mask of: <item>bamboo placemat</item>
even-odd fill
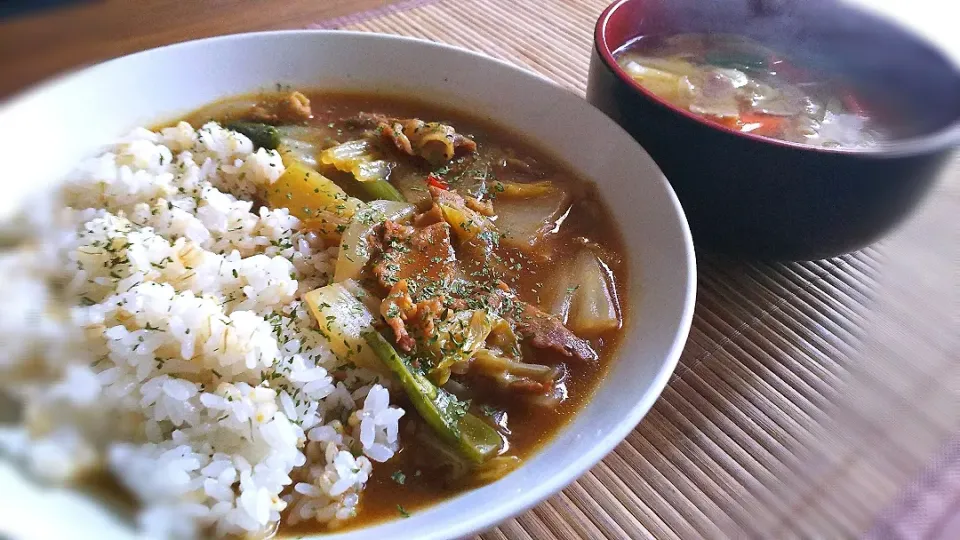
[[[481,535],[485,539],[800,537],[809,538],[955,538],[960,502],[960,269],[960,159],[951,164],[936,192],[920,213],[892,237],[858,253],[819,262],[787,264],[747,263],[700,255],[698,301],[691,335],[675,375],[652,411],[611,455],[566,490],[530,511]],[[401,34],[463,46],[537,71],[579,94],[584,93],[593,25],[608,0],[411,0],[378,10],[313,26]]]

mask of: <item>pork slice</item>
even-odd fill
[[[442,288],[451,281],[455,271],[456,257],[450,241],[450,229],[447,223],[437,223],[424,227],[418,228],[387,221],[384,225],[382,236],[382,252],[373,267],[374,275],[385,289],[391,289],[399,280],[407,280],[413,294],[427,287]]]
[[[542,311],[531,304],[522,301],[514,300],[515,309],[518,313],[512,319],[519,334],[528,340],[530,344],[537,348],[554,350],[566,356],[576,358],[583,361],[595,361],[598,357],[589,342],[577,336],[563,325],[558,318]]]
[[[449,161],[456,155],[462,155],[476,151],[477,146],[474,140],[459,133],[451,126],[436,122],[425,122],[417,118],[402,119],[379,114],[361,113],[354,117],[347,119],[345,123],[349,126],[375,130],[385,143],[394,147],[403,154],[422,158],[435,165]]]

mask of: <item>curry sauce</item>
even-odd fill
[[[504,442],[499,455],[526,459],[552,438],[590,398],[616,355],[628,309],[623,242],[594,185],[576,177],[561,160],[530,146],[519,136],[475,116],[396,96],[302,91],[311,108],[309,117],[299,116],[304,101],[298,98],[283,106],[284,92],[256,97],[260,113],[230,107],[232,99],[197,111],[184,119],[196,126],[212,119],[229,126],[235,120],[264,120],[282,136],[302,139],[314,151],[324,151],[357,139],[385,137],[383,126],[405,127],[400,121],[382,119],[430,119],[417,126],[445,126],[471,148],[470,152],[451,145],[450,157],[422,154],[392,161],[385,181],[416,209],[411,231],[422,221],[444,222],[436,202],[450,192],[459,195],[479,218],[493,224],[481,233],[465,234],[474,222],[448,226],[457,261],[456,279],[484,284],[484,292],[493,291],[500,282],[510,298],[569,326],[580,327],[593,356],[580,358],[561,347],[542,346],[549,336],[523,340],[522,361],[556,368],[558,375],[543,396],[529,390],[532,385],[500,384],[484,374],[454,372],[449,382],[473,414],[498,431]],[[406,517],[411,513],[496,479],[470,473],[451,474],[449,467],[434,467],[436,459],[417,434],[430,429],[402,392],[394,392],[391,399],[408,412],[400,421],[399,452],[387,462],[376,464],[360,500],[357,515],[338,529],[362,527],[389,519]],[[310,164],[352,197],[370,200],[365,183],[321,158]],[[366,270],[360,284],[379,298],[387,296],[396,280],[414,279],[415,274],[399,272],[391,283]],[[289,527],[283,519],[278,535],[299,535],[327,531],[329,527],[305,520]],[[336,238],[349,222],[333,216],[317,229]],[[599,291],[610,305],[577,308]],[[429,298],[422,290],[432,286],[425,276],[411,300]],[[438,280],[438,266],[425,265],[422,274]],[[382,244],[376,248],[371,263],[384,258],[387,250]],[[302,219],[319,221],[306,207]],[[430,259],[439,266],[442,257],[432,251]],[[393,342],[391,330],[383,325],[381,332]],[[514,329],[523,334],[521,316]],[[260,201],[265,205],[283,198]]]

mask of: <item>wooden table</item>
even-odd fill
[[[398,0],[206,0],[199,2],[172,0],[100,0],[62,9],[44,11],[0,22],[0,98],[8,96],[30,85],[63,71],[158,46],[222,34],[278,29],[303,28],[309,24],[385,6]]]

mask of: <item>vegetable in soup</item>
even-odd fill
[[[706,34],[680,34],[671,36],[644,36],[629,43],[614,53],[618,63],[637,83],[672,105],[688,110],[708,120],[739,131],[787,141],[825,147],[869,148],[888,138],[889,132],[851,87],[838,79],[793,63],[790,58],[773,51],[754,41],[741,36]]]

